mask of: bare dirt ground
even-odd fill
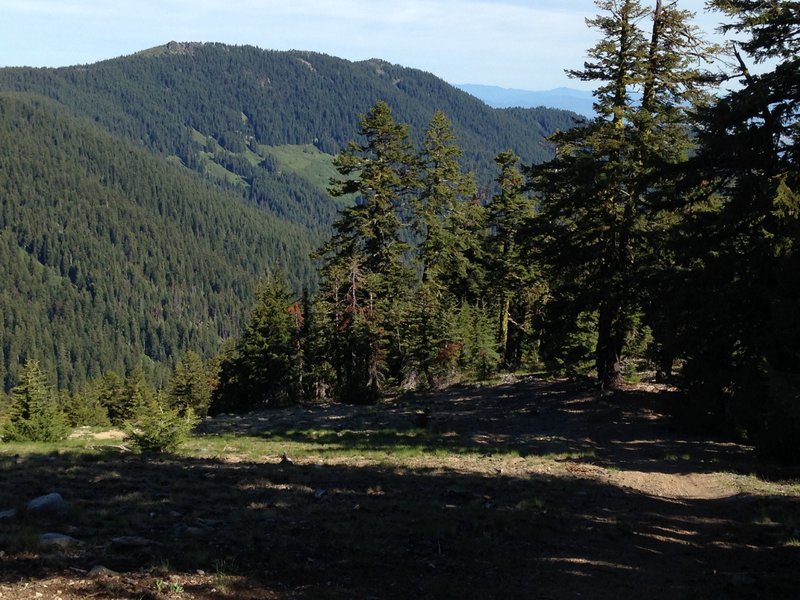
[[[639,386],[606,398],[579,384],[524,379],[494,386],[450,389],[446,392],[414,395],[370,407],[331,405],[304,406],[206,420],[188,455],[150,459],[120,451],[120,439],[107,436],[108,450],[82,455],[26,456],[1,461],[0,509],[21,507],[17,517],[0,520],[0,599],[76,598],[376,598],[796,598],[800,575],[800,472],[759,462],[748,447],[703,435],[687,434],[668,414],[678,395],[656,386]],[[71,503],[67,514],[45,518],[25,512],[23,500],[57,490]],[[41,548],[37,535],[47,531],[66,533],[78,541],[67,548]]]

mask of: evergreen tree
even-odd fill
[[[526,291],[534,285],[534,272],[529,250],[532,242],[530,233],[534,212],[533,202],[522,193],[525,181],[519,166],[519,157],[509,150],[499,154],[494,160],[501,170],[496,180],[499,189],[488,206],[488,223],[491,233],[487,241],[486,262],[490,288],[489,294],[496,306],[498,326],[497,336],[499,353],[505,366],[512,368],[518,366],[521,359],[521,332],[528,307]],[[509,330],[511,322],[516,325],[510,341]],[[516,313],[512,318],[512,307]]]
[[[462,371],[474,378],[484,379],[497,371],[502,359],[497,350],[496,327],[496,319],[492,318],[489,310],[479,304],[466,304],[461,304],[457,326],[458,335],[457,342],[460,347],[459,365]]]
[[[93,383],[98,401],[107,410],[109,418],[112,424],[117,426],[121,425],[132,416],[129,403],[130,396],[126,388],[125,381],[119,374],[113,371],[107,371],[100,379]]]
[[[460,340],[459,320],[460,304],[452,294],[443,293],[429,280],[421,284],[412,297],[407,318],[403,323],[404,335],[408,346],[406,356],[407,363],[405,367],[408,379],[407,383],[413,387],[438,387],[447,382],[456,374],[463,346]]]
[[[355,205],[345,208],[335,224],[335,234],[319,253],[327,258],[323,270],[356,261],[365,273],[375,275],[372,282],[374,289],[366,290],[364,294],[373,293],[383,297],[392,296],[408,288],[411,272],[404,257],[411,247],[403,240],[405,227],[400,215],[408,209],[409,199],[418,186],[418,165],[408,133],[408,126],[395,121],[390,107],[380,100],[360,121],[359,134],[366,140],[362,144],[350,142],[347,148],[335,157],[334,164],[338,171],[345,179],[331,181],[330,194],[335,197],[356,194]]]
[[[573,315],[591,311],[597,314],[596,373],[602,386],[613,388],[622,382],[624,349],[643,303],[641,281],[664,242],[660,213],[667,209],[671,193],[667,167],[684,161],[692,144],[689,110],[706,101],[704,86],[709,82],[701,66],[711,52],[688,21],[691,14],[678,9],[676,2],[665,4],[657,0],[653,9],[644,8],[638,0],[596,0],[602,14],[588,22],[602,33],[601,41],[588,52],[590,59],[581,70],[569,72],[575,78],[600,83],[595,93],[597,118],[589,124],[552,137],[557,146],[557,158],[535,172],[535,187],[541,195],[543,221],[550,229],[545,238],[545,256],[550,265],[551,281],[559,296],[574,298]],[[650,21],[649,35],[641,25]]]
[[[109,427],[110,423],[107,410],[99,401],[96,395],[91,392],[91,386],[87,386],[84,390],[71,394],[64,392],[62,402],[63,411],[70,425],[74,427],[83,426]]]
[[[417,257],[421,278],[419,286],[415,291],[405,319],[404,337],[408,340],[405,371],[410,379],[425,386],[435,386],[447,380],[455,371],[461,347],[456,341],[459,304],[471,300],[483,285],[481,254],[485,212],[476,199],[477,194],[472,175],[464,172],[460,163],[462,152],[456,142],[451,123],[443,112],[436,111],[426,132],[420,158],[420,193],[413,203],[415,228],[418,236]]]
[[[345,209],[335,225],[335,235],[320,249],[323,300],[326,306],[331,361],[335,372],[335,395],[352,403],[372,401],[381,393],[390,363],[400,365],[406,344],[398,335],[398,313],[402,313],[414,278],[406,258],[411,246],[406,242],[401,214],[409,212],[409,199],[418,186],[418,162],[409,139],[407,126],[396,122],[388,105],[380,100],[361,120],[359,132],[364,139],[362,144],[352,142],[335,159],[334,164],[344,179],[331,181],[330,193],[335,197],[347,194],[356,194],[356,204]]]
[[[189,351],[176,364],[168,388],[169,403],[183,415],[190,409],[199,417],[203,417],[207,415],[211,397],[211,390],[209,384],[209,378],[203,360],[196,353]]]
[[[299,334],[302,357],[301,389],[303,397],[308,400],[322,400],[327,396],[334,377],[327,351],[328,349],[326,334],[325,304],[318,298],[314,298],[305,290],[299,307],[302,320],[302,324]]]
[[[250,314],[246,328],[231,356],[224,360],[220,367],[220,381],[212,401],[212,410],[216,413],[227,411],[240,412],[267,405],[274,405],[296,400],[299,396],[299,372],[296,339],[300,326],[292,309],[294,305],[289,290],[279,275],[269,277],[259,286],[255,304]]]
[[[136,420],[146,413],[153,402],[154,392],[146,378],[143,369],[138,366],[128,372],[125,379],[123,398],[123,404],[116,417],[118,422],[122,422]]]
[[[464,173],[459,161],[463,153],[457,144],[451,123],[443,112],[437,111],[433,116],[424,138],[421,159],[420,194],[415,200],[414,218],[420,240],[417,251],[423,285],[428,284],[439,290],[457,294],[464,285],[457,280],[475,279],[479,238],[468,226],[470,222],[468,213],[475,200],[477,192],[472,175]]]
[[[25,441],[48,442],[58,441],[66,437],[68,431],[65,417],[60,410],[55,397],[48,385],[44,374],[36,361],[30,359],[25,363],[20,382],[11,390],[11,398],[9,419],[3,430],[3,439],[7,441]]]
[[[759,2],[748,0],[715,0],[710,4],[732,19],[724,28],[746,36],[740,47],[732,47],[743,86],[720,99],[704,116],[701,134],[702,149],[690,165],[690,174],[697,174],[700,199],[692,207],[696,217],[686,226],[686,236],[696,237],[701,229],[703,243],[690,258],[694,285],[707,301],[690,303],[686,309],[691,318],[690,355],[685,372],[703,406],[722,416],[728,427],[745,434],[767,452],[794,458],[800,457],[800,316],[800,250],[800,120],[800,2]],[[773,60],[775,67],[760,75],[751,74],[747,64],[748,56],[757,62]]]
[[[191,407],[182,410],[177,407],[169,407],[169,401],[160,393],[151,395],[147,400],[147,404],[137,417],[135,423],[126,422],[126,432],[137,449],[145,454],[164,453],[174,452],[187,438],[198,421]]]

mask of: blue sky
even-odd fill
[[[268,49],[317,51],[352,60],[375,58],[429,71],[451,83],[474,83],[532,90],[586,86],[567,78],[563,69],[582,67],[585,50],[595,42],[594,33],[585,26],[585,18],[596,14],[593,0],[137,0],[0,0],[0,66],[62,66],[89,63],[128,54],[174,40],[249,44]],[[680,7],[698,12],[698,25],[711,32],[720,18],[703,12],[704,0],[681,0]]]

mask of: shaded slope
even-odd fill
[[[72,386],[111,367],[123,371],[135,363],[171,360],[175,354],[189,348],[207,354],[215,350],[221,338],[236,334],[250,303],[255,281],[278,262],[285,267],[295,288],[313,278],[307,255],[320,244],[322,238],[310,231],[277,218],[204,181],[182,167],[170,165],[141,148],[114,137],[47,100],[19,94],[0,94],[0,275],[5,284],[0,290],[2,376],[7,389],[26,356],[41,360],[47,369],[57,373],[59,387]]]

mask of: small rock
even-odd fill
[[[103,576],[113,576],[118,575],[118,573],[102,565],[96,565],[89,570],[88,576],[95,578]]]
[[[286,452],[284,452],[280,461],[280,464],[284,464],[289,465],[293,464],[293,462],[291,458],[289,458]]]
[[[66,549],[80,543],[80,541],[68,535],[57,533],[44,533],[39,536],[39,545],[43,548],[53,548]]]
[[[316,488],[313,493],[315,498],[319,499],[326,495],[327,491],[326,490],[321,488]]]
[[[158,545],[158,542],[145,538],[137,536],[119,536],[111,539],[114,545],[126,548],[142,548],[155,545]]]
[[[62,514],[66,512],[68,507],[67,503],[59,493],[55,492],[35,498],[27,503],[27,509],[31,512],[36,512],[56,514]]]
[[[0,519],[4,519],[16,517],[17,512],[16,508],[0,512]]]
[[[54,456],[50,455],[46,456],[35,456],[31,457],[32,460],[42,462],[54,462],[58,459]]]

